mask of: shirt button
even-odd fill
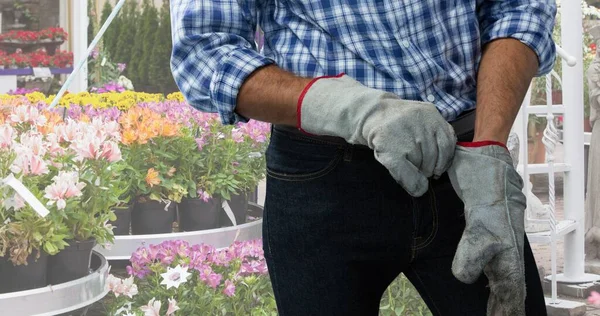
[[[402,44],[405,48],[409,48],[410,44],[407,40],[403,40],[402,43]]]
[[[427,97],[427,100],[430,102],[434,102],[435,100],[435,96],[431,94],[430,93]]]

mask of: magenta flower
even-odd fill
[[[244,140],[244,135],[242,131],[238,129],[234,129],[232,132],[232,138],[234,142],[238,143],[242,143]]]
[[[216,289],[220,284],[222,277],[222,275],[217,273],[212,273],[208,275],[205,282],[211,287],[214,289]]]

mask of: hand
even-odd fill
[[[526,198],[522,192],[523,181],[513,166],[509,152],[503,145],[495,142],[458,143],[452,165],[448,172],[453,187],[465,205],[465,214],[466,226],[455,254],[452,270],[455,277],[465,283],[473,283],[479,278],[482,272],[488,277],[491,294],[488,303],[488,316],[502,310],[505,315],[516,316],[525,315],[525,282],[523,246],[524,242],[524,212],[526,208]]]
[[[298,122],[297,127],[311,134],[341,137],[351,144],[365,145],[373,149],[377,160],[388,169],[393,178],[412,196],[422,196],[428,189],[428,178],[432,176],[441,176],[451,164],[456,142],[456,137],[452,127],[443,118],[433,104],[421,102],[403,100],[394,94],[366,87],[348,76],[344,76],[317,78],[307,85],[298,102]]]

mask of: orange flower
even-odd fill
[[[147,174],[145,178],[146,183],[151,187],[155,186],[153,185],[157,185],[161,182],[158,176],[159,175],[157,171],[153,168],[149,168]]]
[[[44,114],[47,118],[47,122],[45,125],[37,127],[39,132],[45,135],[53,131],[55,126],[63,123],[63,121],[62,116],[57,113],[51,112],[45,112]]]
[[[126,145],[129,145],[133,143],[137,140],[137,136],[136,132],[130,129],[123,131],[122,139],[122,143]]]
[[[179,128],[180,129],[178,125],[165,122],[162,125],[161,135],[166,137],[170,137],[177,136],[179,132]]]

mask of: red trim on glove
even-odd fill
[[[302,129],[301,122],[301,111],[303,100],[305,96],[308,91],[317,80],[322,79],[335,78],[339,78],[345,75],[345,73],[340,73],[340,74],[333,76],[325,76],[317,77],[311,80],[306,86],[301,93],[298,99],[297,106],[297,125],[296,127],[301,131],[307,134],[311,135],[312,134],[308,133]]]
[[[465,147],[482,147],[486,146],[495,145],[500,146],[508,150],[507,146],[503,143],[496,141],[478,141],[474,142],[458,142],[457,145]]]

